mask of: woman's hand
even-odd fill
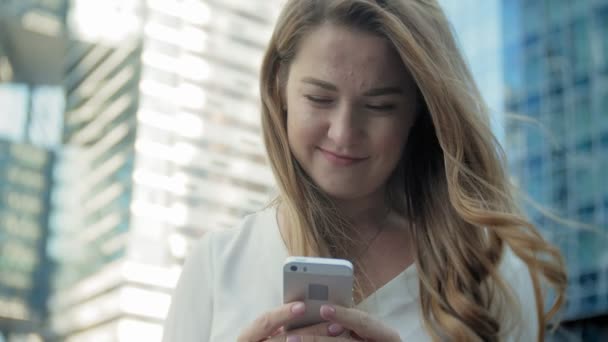
[[[386,342],[402,342],[398,332],[366,313],[360,310],[352,308],[347,308],[335,305],[323,305],[321,308],[321,317],[329,322],[340,325],[346,329],[351,331],[352,336],[359,340],[365,341]]]
[[[279,307],[263,314],[254,321],[251,325],[241,332],[237,342],[281,341],[285,341],[287,337],[283,327],[288,322],[303,315],[306,309],[304,303],[300,302],[294,302]],[[344,329],[338,324],[326,322],[287,332],[287,334],[297,336],[316,336],[320,337],[327,336],[338,336],[344,333]],[[331,340],[334,341],[351,341],[350,340]]]
[[[321,306],[320,316],[328,321],[316,325],[286,332],[283,330],[283,326],[291,320],[301,316],[305,313],[304,303],[297,302],[284,305],[278,308],[265,313],[257,319],[247,328],[243,331],[238,339],[239,342],[257,342],[262,341],[285,342],[336,342],[359,341],[388,342],[401,342],[398,332],[388,327],[368,314],[360,310],[330,305]]]
[[[380,342],[402,342],[398,332],[392,329],[363,311],[356,309],[330,305],[325,305],[321,307],[321,317],[329,321],[330,326],[335,324],[346,329],[346,333],[338,337],[316,336],[311,336],[307,333],[300,334],[298,331],[288,332],[289,336],[276,336],[270,341],[285,342],[336,342],[357,341]],[[349,335],[348,331],[350,331],[350,337],[343,337]]]

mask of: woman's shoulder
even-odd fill
[[[207,238],[212,240],[214,244],[228,244],[237,240],[250,238],[254,235],[269,233],[275,224],[274,218],[275,208],[271,207],[262,209],[246,215],[232,228],[213,230],[205,234],[210,236]]]
[[[228,258],[236,254],[241,254],[249,249],[248,247],[255,241],[264,241],[273,233],[273,229],[277,229],[275,216],[276,208],[270,207],[249,214],[243,217],[233,228],[213,230],[207,232],[194,244],[191,254],[195,255],[206,254],[213,260]]]
[[[509,246],[505,245],[499,269],[501,276],[512,289],[517,297],[521,300],[527,300],[531,299],[534,303],[534,288],[529,266],[517,255],[514,252]]]
[[[512,308],[516,311],[504,317],[507,329],[505,331],[506,337],[505,341],[533,341],[537,340],[538,329],[538,318],[536,315],[536,296],[533,282],[528,265],[517,255],[513,251],[509,246],[505,245],[501,262],[499,268],[502,278],[508,284],[515,301]]]
[[[527,265],[520,257],[515,254],[511,248],[507,245],[505,245],[503,251],[501,262],[499,266],[500,271],[503,277],[509,277],[521,275],[523,271],[528,276],[529,269]]]

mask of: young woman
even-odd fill
[[[441,341],[541,341],[546,324],[562,302],[567,277],[558,250],[546,243],[531,223],[517,211],[505,168],[503,154],[489,128],[487,111],[452,36],[448,22],[435,0],[290,0],[284,7],[263,60],[261,85],[263,133],[271,165],[281,192],[272,207],[246,218],[239,229],[210,233],[197,245],[185,265],[165,327],[165,341]],[[286,331],[281,327],[307,310],[302,303],[282,303],[282,264],[288,255],[346,258],[354,263],[356,272],[355,307],[323,306],[321,314],[328,322],[294,331]],[[544,312],[543,283],[555,287],[556,300],[548,313]]]

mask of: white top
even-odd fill
[[[262,313],[282,305],[282,277],[283,263],[289,255],[281,236],[276,219],[276,208],[271,208],[246,217],[239,228],[207,233],[195,246],[188,257],[174,295],[164,329],[164,342],[235,341],[241,330],[250,324]],[[403,341],[431,341],[423,326],[418,296],[418,284],[416,268],[412,265],[357,305],[358,309],[364,310],[398,331]],[[526,265],[507,248],[499,270],[520,301],[522,321],[517,330],[510,333],[506,341],[536,341],[538,326],[532,281]]]

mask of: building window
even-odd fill
[[[564,22],[566,18],[568,11],[567,11],[570,1],[566,0],[551,0],[550,4],[546,6],[549,25],[556,26]]]
[[[525,69],[525,81],[527,86],[528,92],[539,92],[544,78],[543,58],[538,53],[534,52],[529,54],[526,62]]]
[[[601,83],[600,81],[599,85],[600,89],[599,90],[599,107],[597,107],[599,112],[598,114],[599,122],[599,126],[603,132],[608,132],[608,82]]]
[[[588,20],[578,19],[572,24],[571,28],[572,40],[571,38],[572,52],[572,63],[574,72],[576,75],[589,73],[590,50],[588,26]]]
[[[523,5],[522,11],[524,18],[524,26],[526,32],[538,32],[541,30],[543,21],[538,19],[543,17],[543,2],[536,0],[524,0]]]
[[[602,253],[604,246],[603,239],[599,238],[597,232],[586,231],[578,232],[578,239],[579,245],[577,249],[579,258],[578,263],[580,266],[584,266],[584,270],[592,270],[596,268],[599,262],[598,258]]]
[[[592,203],[595,196],[594,196],[597,190],[594,186],[594,176],[592,172],[590,167],[589,162],[583,163],[579,162],[576,166],[575,177],[574,187],[575,189],[576,199],[578,203]]]
[[[539,95],[538,94],[534,94],[527,99],[526,104],[526,114],[531,117],[537,119],[539,118],[541,109],[541,100]]]
[[[608,39],[605,38],[608,37],[608,3],[601,8],[594,11],[593,40],[593,44],[592,48],[594,65],[605,72],[608,71]]]
[[[523,55],[523,50],[521,47],[520,42],[516,42],[506,47],[505,52],[505,59],[503,65],[504,71],[504,78],[508,89],[512,91],[518,91],[522,89],[524,85],[523,74],[523,63],[522,59]]]
[[[576,90],[579,94],[578,98],[575,101],[574,107],[574,111],[572,119],[574,126],[574,137],[577,142],[583,139],[588,138],[592,135],[592,129],[593,125],[591,111],[591,106],[588,87],[579,87],[581,88]]]

